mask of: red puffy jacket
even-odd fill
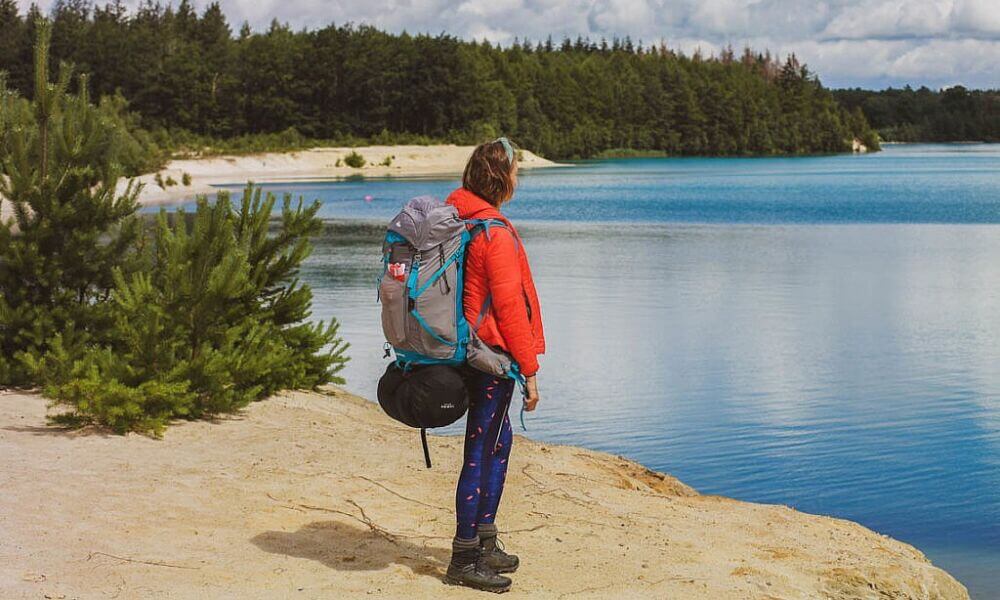
[[[501,348],[512,356],[525,376],[535,375],[539,367],[537,356],[545,352],[545,343],[539,302],[524,248],[514,227],[499,210],[469,190],[460,187],[449,195],[447,202],[456,208],[461,219],[498,219],[504,221],[508,228],[491,227],[488,237],[485,233],[474,237],[467,250],[464,290],[464,314],[471,325],[476,323],[485,300],[489,296],[491,301],[488,311],[476,331],[480,338],[487,343]]]

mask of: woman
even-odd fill
[[[505,138],[477,146],[466,165],[461,186],[449,196],[448,203],[456,207],[462,219],[496,219],[504,222],[507,227],[495,226],[474,238],[467,250],[464,286],[464,312],[469,323],[478,325],[475,331],[483,341],[508,353],[518,365],[525,380],[525,410],[533,412],[539,400],[536,376],[539,367],[537,357],[545,348],[539,303],[523,245],[516,231],[500,210],[513,196],[517,182],[517,159],[511,143]],[[468,377],[470,397],[463,465],[456,492],[457,529],[446,582],[500,593],[510,588],[511,580],[499,574],[517,570],[519,560],[515,555],[507,554],[497,542],[496,514],[503,488],[513,436],[508,411],[516,382],[474,371]]]

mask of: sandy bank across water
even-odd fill
[[[353,148],[343,147],[318,148],[294,152],[172,160],[159,175],[164,182],[170,177],[179,184],[164,188],[157,184],[154,173],[137,178],[144,186],[139,200],[145,205],[174,203],[198,194],[213,194],[219,185],[240,184],[250,181],[257,183],[291,181],[339,179],[355,176],[384,177],[453,176],[460,175],[474,146],[441,145],[425,146],[369,146]],[[522,149],[521,169],[561,166]],[[347,167],[343,161],[352,151],[360,154],[366,161],[365,166],[358,168]],[[183,185],[184,174],[190,175],[191,185]],[[391,165],[381,164],[387,158],[391,159]]]
[[[40,396],[14,392],[0,394],[0,597],[7,598],[340,598],[344,597],[481,598],[481,594],[443,585],[440,580],[449,556],[454,481],[461,458],[461,438],[431,437],[435,468],[424,470],[416,433],[386,418],[375,404],[333,389],[329,394],[291,393],[253,405],[236,417],[174,425],[161,440],[88,431],[70,432],[45,426],[46,402]],[[568,446],[554,446],[517,438],[500,524],[509,549],[523,556],[511,597],[743,599],[750,598],[968,598],[964,588],[913,548],[844,520],[804,514],[783,506],[753,504],[699,494],[678,481],[621,458]]]

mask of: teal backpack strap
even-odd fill
[[[382,281],[387,272],[388,268],[389,260],[390,253],[387,251],[383,253],[382,264],[382,268],[381,272],[377,277],[376,283],[376,287],[377,295],[376,302],[381,302],[381,287]]]
[[[526,379],[520,371],[519,365],[515,362],[512,362],[510,368],[507,373],[507,376],[517,382],[522,394],[522,403],[520,413],[520,424],[523,431],[527,430],[525,423],[525,407],[524,400],[527,396],[526,383]]]
[[[424,285],[417,289],[412,293],[411,298],[416,298],[423,294],[429,287],[438,281],[441,277],[453,263],[463,260],[464,256],[464,248],[460,247],[428,278]]]
[[[472,328],[474,332],[478,329],[485,317],[491,305],[491,293],[488,293],[483,303],[482,307]]]
[[[490,227],[500,227],[509,229],[507,223],[499,219],[469,219],[464,221],[471,226],[470,231],[471,235],[470,242],[478,233],[483,232],[486,234],[488,240],[490,239],[490,235],[489,231]]]

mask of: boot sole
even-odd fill
[[[515,573],[518,569],[519,565],[518,567],[516,567],[505,569],[500,569],[494,568],[494,571],[498,574],[510,574]]]
[[[501,588],[487,588],[477,587],[446,575],[443,582],[448,585],[467,587],[471,589],[499,594],[508,592],[511,588],[513,584],[509,584],[505,587]]]

